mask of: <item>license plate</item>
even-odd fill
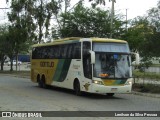
[[[117,88],[111,88],[111,91],[117,91],[119,89]]]

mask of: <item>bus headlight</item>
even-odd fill
[[[101,85],[104,85],[102,81],[93,80],[93,83]]]
[[[132,81],[128,80],[129,81],[126,81],[125,85],[132,85]]]

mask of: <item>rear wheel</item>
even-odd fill
[[[43,88],[47,88],[47,86],[45,80],[45,76],[43,75],[41,79],[42,87]]]
[[[43,87],[43,85],[39,75],[37,77],[38,86],[41,88]]]
[[[114,94],[115,93],[107,93],[107,96],[112,97]]]
[[[78,80],[77,79],[74,83],[74,90],[76,95],[79,96],[81,95],[80,84]]]

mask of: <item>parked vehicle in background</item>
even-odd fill
[[[21,65],[23,63],[21,61],[17,61],[17,65]],[[11,61],[8,61],[7,65],[10,66],[11,65]],[[13,65],[16,65],[16,60],[13,60]]]

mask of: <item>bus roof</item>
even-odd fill
[[[115,39],[105,38],[91,38],[93,42],[114,42],[118,43],[116,42],[121,43],[128,43],[126,41],[122,40]]]
[[[115,43],[113,42],[118,43],[128,43],[126,41],[122,40],[115,39],[105,38],[98,38],[94,37],[92,38],[88,38],[74,37],[68,37],[70,38],[59,39],[52,41],[54,42],[47,43],[37,44],[33,45],[33,47],[48,46],[53,45],[64,44],[76,42],[83,41],[84,38],[85,40],[88,39],[92,40],[94,42],[110,42]]]

